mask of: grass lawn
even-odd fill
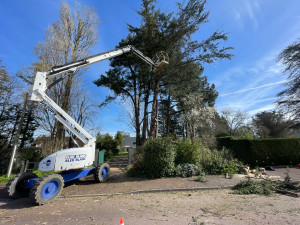
[[[0,176],[0,183],[6,183],[17,174],[11,174],[10,177],[7,178],[6,175],[4,175]],[[41,172],[37,170],[34,170],[33,173],[34,173],[39,177],[44,176],[44,175],[52,173],[53,172]]]

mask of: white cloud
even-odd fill
[[[252,108],[263,108],[264,105],[272,103],[276,99],[272,99],[284,88],[279,84],[283,84],[286,80],[282,80],[283,68],[282,64],[280,62],[276,62],[276,58],[281,51],[287,46],[297,39],[297,35],[294,30],[298,30],[300,23],[296,23],[295,25],[290,27],[290,29],[283,35],[290,37],[280,44],[273,47],[275,48],[254,62],[246,65],[241,65],[233,67],[221,74],[212,81],[216,86],[216,87],[219,92],[219,97],[217,100],[216,105],[221,108],[231,106],[248,111],[255,110]],[[264,102],[260,101],[262,99],[269,99]]]
[[[252,22],[254,28],[257,29],[259,28],[259,24],[258,21],[257,16],[260,12],[260,1],[256,0],[248,0],[240,1],[242,0],[237,0],[233,2],[230,3],[233,5],[233,11],[232,9],[233,15],[235,20],[241,28],[244,28],[244,23],[246,23],[248,19],[249,20]]]
[[[235,108],[239,108],[237,109],[245,108],[250,105],[256,105],[254,104],[268,101],[270,102],[271,101],[275,101],[279,98],[275,97],[271,97],[273,98],[266,98],[257,100],[253,100],[249,102],[244,102],[244,101],[239,104],[235,104],[225,105],[217,108],[219,109],[228,108],[226,107]]]
[[[273,51],[262,57],[252,64],[233,67],[216,78],[212,83],[216,83],[216,87],[219,92],[219,97],[216,102],[218,108],[230,107],[244,111],[248,111],[250,115],[259,110],[268,109],[276,107],[272,103],[278,98],[274,97],[284,88],[280,84],[286,83],[286,80],[282,80],[282,66],[278,63],[275,62],[275,58],[278,53]]]
[[[248,112],[249,116],[251,117],[258,113],[263,111],[267,111],[274,110],[276,108],[276,104],[272,103],[273,104],[270,104],[266,106],[262,107],[249,111]]]
[[[244,89],[237,91],[229,93],[219,95],[219,97],[230,95],[244,92],[257,89],[262,88],[268,87],[271,86],[285,83],[288,80],[283,80],[281,81],[275,82],[267,84],[266,84],[259,86],[250,88]]]

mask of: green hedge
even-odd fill
[[[280,165],[291,165],[300,163],[300,138],[272,139],[237,139],[230,137],[223,137],[218,139],[218,148],[225,147],[232,150],[232,151],[238,159],[242,160],[243,162],[252,166]]]

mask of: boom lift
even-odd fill
[[[96,138],[91,135],[70,116],[47,95],[46,91],[61,81],[66,77],[80,68],[130,52],[131,52],[152,66],[153,72],[160,73],[164,67],[168,64],[168,56],[163,52],[158,53],[156,61],[154,61],[132,46],[129,45],[124,47],[91,56],[81,60],[63,65],[53,67],[51,70],[44,72],[38,72],[37,71],[30,100],[38,102],[47,110],[71,132],[83,142],[86,146],[76,148],[64,149],[54,153],[43,159],[39,164],[38,170],[44,172],[57,172],[39,178],[33,173],[21,173],[11,179],[8,183],[6,187],[7,192],[10,197],[15,198],[29,196],[33,204],[40,205],[50,202],[59,196],[63,188],[64,182],[66,182],[90,175],[94,174],[94,178],[96,182],[103,182],[109,177],[110,168],[107,162],[101,165],[95,160],[96,152],[95,144]],[[94,167],[89,166],[94,165]]]

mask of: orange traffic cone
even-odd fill
[[[124,225],[124,221],[122,216],[120,220],[120,225]]]

